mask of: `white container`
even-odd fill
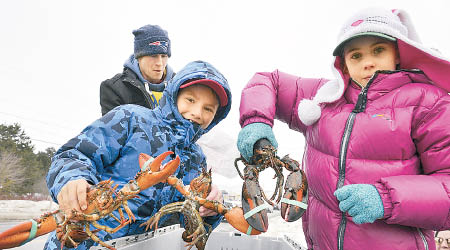
[[[245,234],[230,232],[215,232],[213,231],[208,240],[205,250],[306,250],[302,246],[286,236],[282,237],[270,237],[258,235],[256,236],[249,236]],[[154,232],[150,232],[143,234],[132,236],[123,237],[106,242],[108,244],[118,249],[125,250],[146,250],[153,249],[176,250],[187,250],[186,243],[183,241],[181,236],[184,230],[177,225],[173,225],[159,229]],[[97,246],[90,249],[99,250],[105,250],[108,249],[101,246]],[[195,246],[191,249],[197,249]]]

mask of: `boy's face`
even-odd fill
[[[214,118],[217,111],[219,107],[219,103],[218,99],[212,89],[204,85],[200,84],[195,84],[179,90],[177,101],[177,106],[178,110],[183,117],[191,122],[199,125],[203,129],[207,128]]]
[[[145,79],[152,83],[159,83],[161,82],[168,59],[168,55],[164,54],[154,54],[156,55],[151,55],[143,56],[138,58],[139,66],[140,70],[142,74]]]
[[[365,87],[372,76],[377,70],[395,70],[396,66],[399,62],[399,59],[395,43],[379,37],[371,36],[365,36],[353,39],[345,45],[343,55],[345,63],[344,72],[349,74],[352,79],[356,81],[361,85]]]

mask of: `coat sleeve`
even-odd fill
[[[125,104],[119,94],[114,87],[115,80],[116,76],[112,79],[106,80],[101,83],[100,88],[100,101],[101,111],[102,115],[104,115],[114,108],[120,105]]]
[[[436,98],[436,102],[429,107],[423,106],[417,108],[416,116],[413,123],[412,136],[417,148],[417,154],[419,155],[423,174],[419,175],[407,175],[386,177],[381,179],[376,185],[382,197],[385,210],[385,218],[387,223],[404,225],[436,230],[450,230],[450,127],[447,122],[450,121],[450,96],[446,93],[444,93]]]
[[[261,122],[273,126],[274,119],[277,119],[288,124],[291,129],[303,132],[306,126],[299,121],[297,108],[300,101],[305,98],[311,98],[315,93],[323,81],[320,79],[312,79],[302,78],[287,74],[277,70],[273,72],[256,73],[242,91],[241,95],[240,110],[240,125],[243,127],[251,123]]]
[[[99,119],[86,128],[77,136],[70,140],[59,149],[53,158],[46,180],[51,195],[54,201],[57,201],[57,196],[63,186],[69,181],[83,178],[92,184],[96,184],[100,181],[99,175],[104,172],[105,167],[109,166],[118,158],[121,148],[127,140],[129,133],[130,112],[123,109],[118,108]]]

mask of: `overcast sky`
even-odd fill
[[[332,60],[331,54],[336,44],[336,38],[341,25],[352,13],[364,7],[377,6],[408,10],[424,44],[438,49],[446,56],[450,57],[450,0],[409,1],[378,0],[374,1],[348,0],[344,1],[321,1],[283,0],[279,1],[219,0],[110,1],[63,1],[16,0],[2,2],[0,10],[1,37],[0,42],[0,124],[20,123],[39,151],[49,147],[58,147],[79,133],[82,129],[100,116],[99,87],[102,81],[122,71],[123,62],[133,53],[133,39],[132,30],[147,24],[157,24],[168,31],[172,44],[172,56],[168,61],[176,72],[189,62],[200,59],[212,63],[228,78],[233,94],[233,108],[227,119],[212,130],[210,134],[225,134],[235,140],[239,131],[238,112],[241,90],[255,72],[279,70],[304,77],[332,77],[330,68]],[[303,151],[303,139],[301,135],[288,129],[284,124],[276,123],[274,128],[280,147],[280,154],[290,153],[293,158],[300,159]]]

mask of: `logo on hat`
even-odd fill
[[[364,20],[358,20],[354,22],[350,25],[354,27],[359,25],[360,24],[364,22]]]
[[[150,46],[161,46],[165,48],[167,51],[168,43],[167,41],[157,41],[149,43]]]

